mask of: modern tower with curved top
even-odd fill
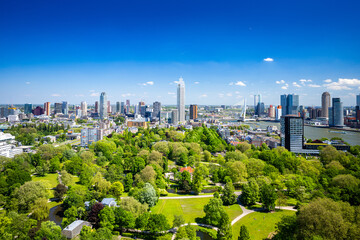
[[[100,96],[100,110],[99,108],[100,112],[100,119],[102,120],[107,118],[107,96],[105,92],[102,92]]]
[[[329,93],[328,92],[324,92],[322,95],[322,103],[321,107],[322,105],[321,113],[322,117],[329,118],[329,109],[331,102],[331,98]]]

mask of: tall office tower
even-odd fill
[[[281,141],[281,145],[290,151],[293,152],[301,153],[303,148],[304,132],[304,122],[303,118],[293,115],[289,115],[285,116],[282,116],[280,121],[281,123],[281,135],[280,133]]]
[[[178,121],[183,122],[185,121],[185,84],[182,77],[180,77],[178,82],[177,93],[177,101],[178,117]]]
[[[129,114],[130,112],[130,101],[128,98],[126,101],[126,114]]]
[[[121,102],[121,109],[120,110],[121,114],[124,114],[125,112],[125,106],[124,102]]]
[[[173,109],[171,113],[171,123],[174,124],[178,124],[178,111],[177,109]]]
[[[268,110],[268,116],[271,118],[275,118],[275,107],[272,105],[271,104]]]
[[[24,113],[27,114],[32,113],[32,104],[30,103],[26,103],[24,106]]]
[[[276,121],[280,121],[280,119],[282,115],[282,109],[281,105],[278,105],[276,109],[275,118]]]
[[[198,118],[198,106],[194,104],[195,105],[190,105],[190,119],[191,119],[193,120]]]
[[[64,114],[68,114],[68,102],[67,101],[63,101],[62,104],[62,113]]]
[[[116,102],[116,111],[115,109],[116,113],[120,113],[120,102]]]
[[[329,108],[329,126],[339,127],[343,127],[344,125],[344,117],[343,108],[343,104],[340,99],[341,98],[332,98],[332,107]]]
[[[330,106],[331,99],[330,98],[330,94],[328,92],[324,92],[322,95],[322,102],[321,100],[322,106],[321,104],[322,108],[321,107],[322,111],[322,117],[330,118],[329,117],[329,112],[328,110]]]
[[[82,103],[81,101],[81,115],[83,116],[87,116],[87,104],[84,100]]]
[[[141,115],[143,117],[145,117],[146,107],[145,103],[142,101],[140,101],[138,106],[138,110],[137,113]]]
[[[299,109],[299,95],[291,94],[287,94],[289,95],[283,94],[285,95],[281,95],[281,99],[280,100],[282,108],[282,116],[284,116],[290,114],[295,115],[293,114],[298,115]]]
[[[62,103],[55,103],[54,110],[54,114],[62,113]]]
[[[50,114],[51,109],[50,108],[50,102],[46,102],[45,101],[44,106],[45,115],[49,116]]]
[[[360,94],[358,95],[356,95],[356,107],[357,105],[360,109]]]
[[[153,104],[153,113],[152,117],[155,118],[160,121],[161,115],[161,103],[157,101],[156,100]]]
[[[110,113],[111,113],[111,105],[110,101],[107,101],[107,112]]]
[[[261,107],[261,94],[256,95],[255,93],[254,98],[254,115],[260,115],[261,111],[260,113],[261,109],[260,109]]]
[[[95,113],[99,113],[99,102],[97,101],[95,101]]]
[[[102,120],[107,118],[107,96],[105,92],[102,92],[100,96],[100,107],[99,105],[100,119]]]

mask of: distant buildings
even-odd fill
[[[99,113],[99,102],[97,101],[95,101],[95,110],[94,108],[95,113]]]
[[[257,94],[259,95],[254,95],[254,115],[255,115],[259,116],[264,114],[265,109],[265,105],[264,104],[261,100],[261,94]]]
[[[300,153],[301,153],[303,148],[304,134],[304,122],[303,118],[293,115],[289,115],[285,116],[282,116],[280,121],[281,123],[281,135],[280,133],[281,140],[281,145],[291,152]]]
[[[121,114],[124,114],[125,112],[125,103],[123,102],[121,102],[121,109],[120,110]]]
[[[329,108],[329,126],[332,127],[343,127],[344,125],[344,117],[343,104],[340,99],[341,98],[332,98],[332,107]]]
[[[107,118],[107,96],[105,92],[102,92],[100,96],[100,104],[99,108],[100,112],[100,119],[102,120]]]
[[[112,110],[111,112],[111,105],[110,101],[107,101],[107,113],[110,114],[111,114]]]
[[[57,114],[62,113],[62,103],[55,103],[54,106],[54,114]]]
[[[280,121],[280,119],[282,115],[282,106],[280,105],[278,106],[277,106],[275,115],[275,119],[276,121]]]
[[[9,158],[13,158],[16,154],[20,154],[23,152],[22,149],[18,148],[14,145],[15,143],[15,136],[11,135],[12,134],[0,132],[0,156],[8,157]]]
[[[282,116],[288,115],[289,114],[293,114],[298,115],[299,109],[299,96],[294,94],[287,94],[289,95],[283,94],[285,95],[281,95],[281,99],[280,100],[282,108]]]
[[[96,141],[102,140],[103,136],[103,130],[98,128],[83,128],[81,131],[81,146],[88,146],[92,144],[94,142],[98,142]]]
[[[44,111],[47,116],[50,116],[50,110],[51,112],[50,106],[50,102],[45,102],[44,105]]]
[[[171,123],[174,124],[178,124],[178,111],[177,109],[173,109],[171,113]]]
[[[190,105],[190,119],[194,120],[198,118],[198,106],[194,104],[192,105]]]
[[[82,101],[81,104],[81,115],[82,117],[87,116],[87,103],[84,101]]]
[[[322,117],[329,118],[329,110],[331,98],[330,100],[330,94],[327,92],[323,92],[321,100],[322,98],[321,104],[322,102],[321,115]]]
[[[276,108],[272,105],[271,104],[268,110],[268,116],[271,118],[275,118],[276,113],[275,109]]]
[[[360,107],[360,94],[358,95],[356,95],[356,106],[359,107]]]
[[[62,104],[62,113],[67,115],[68,113],[68,102],[67,101],[63,101]]]
[[[155,118],[160,121],[161,117],[161,103],[157,101],[153,103],[153,112],[152,116],[154,120]]]
[[[178,121],[183,122],[185,121],[185,84],[183,80],[183,78],[179,78],[177,90],[177,108],[178,112],[177,113]]]
[[[38,106],[33,110],[32,109],[32,113],[36,116],[39,116],[45,114],[45,111],[42,107]]]
[[[117,101],[116,104],[116,113],[120,113],[120,102]]]
[[[28,103],[24,105],[24,113],[27,114],[32,113],[32,104],[30,103]]]

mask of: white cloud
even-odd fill
[[[308,87],[317,88],[322,86],[315,84],[309,84]]]
[[[200,98],[206,98],[207,96],[207,94],[203,94],[198,97]]]
[[[231,97],[232,95],[232,93],[228,93],[225,95]]]
[[[235,84],[232,82],[229,83],[230,87],[231,86]]]
[[[273,62],[275,60],[272,58],[265,58],[264,61],[267,62]]]
[[[121,94],[122,97],[126,97],[135,96],[135,94],[129,93],[124,93],[126,94]]]
[[[93,92],[89,95],[92,97],[97,97],[101,94],[94,92]]]
[[[285,81],[283,80],[279,80],[281,81],[276,81],[276,84],[285,84]]]
[[[331,79],[327,79],[325,80],[324,81],[324,82],[329,83],[333,82],[332,81]]]
[[[224,95],[223,93],[219,93],[218,95],[221,99],[222,97],[223,99]]]
[[[236,83],[232,83],[238,86],[243,86],[244,87],[247,85],[245,83],[241,81],[237,81]]]
[[[360,87],[360,80],[358,79],[347,79],[339,78],[337,82],[332,82],[322,85],[328,89],[333,90],[352,90],[352,87]]]
[[[305,83],[312,82],[312,80],[310,79],[301,79],[299,80],[301,84],[305,86]]]
[[[235,94],[240,94],[240,92],[239,91],[235,91]]]
[[[301,87],[297,82],[293,82],[293,85],[296,87],[301,88]]]
[[[173,92],[168,92],[169,95],[175,95],[177,93]]]
[[[137,85],[139,85],[143,86],[154,85],[154,82],[153,81],[149,81],[144,83],[140,83]]]
[[[194,82],[194,84],[199,84],[201,82]]]
[[[57,93],[54,93],[50,96],[56,97],[60,97],[61,95]]]
[[[287,90],[289,88],[286,86],[282,86],[281,89]]]
[[[31,84],[29,83],[31,82],[26,82],[27,85]]]

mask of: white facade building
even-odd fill
[[[81,116],[87,116],[87,104],[84,100],[82,103],[81,101]]]
[[[14,157],[16,154],[20,154],[24,151],[20,148],[18,148],[14,145],[15,143],[15,136],[11,135],[12,134],[0,132],[0,156],[2,156],[10,158]]]
[[[185,84],[182,77],[180,77],[178,82],[177,95],[177,101],[178,117],[178,121],[180,122],[184,122],[185,120]]]
[[[103,132],[104,130],[97,128],[83,128],[81,131],[81,146],[88,146],[92,144],[94,142],[96,142],[103,139]]]

